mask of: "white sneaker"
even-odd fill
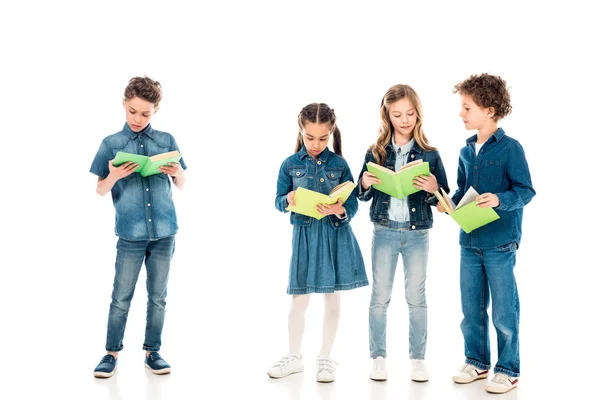
[[[269,368],[268,375],[272,378],[281,378],[289,376],[291,374],[301,372],[303,371],[303,362],[301,356],[300,358],[290,353],[282,357],[279,361]]]
[[[373,364],[372,369],[369,375],[369,378],[375,381],[387,381],[387,375],[386,362],[384,356],[379,356],[373,360]]]
[[[488,377],[489,370],[481,370],[477,368],[471,364],[465,364],[458,368],[458,372],[453,375],[452,378],[454,382],[463,384],[470,383],[476,380],[483,379]]]
[[[412,362],[411,379],[417,382],[425,382],[429,380],[429,374],[425,365],[424,360],[418,359],[412,359],[411,362]]]
[[[335,366],[337,363],[329,358],[323,355],[319,355],[317,359],[317,382],[326,383],[333,382],[335,379],[334,372],[335,374]]]
[[[515,377],[511,377],[503,373],[497,373],[491,380],[486,383],[485,388],[487,392],[500,394],[505,393],[517,387],[519,378]]]

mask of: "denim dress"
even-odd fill
[[[293,227],[292,252],[287,293],[294,295],[313,293],[330,293],[340,290],[348,290],[368,285],[364,262],[360,248],[349,223],[358,210],[356,188],[344,204],[346,212],[345,218],[339,218],[335,215],[326,216],[320,220],[292,212],[289,219]],[[354,180],[345,159],[326,148],[316,159],[307,154],[306,150],[303,146],[300,151],[286,159],[282,164],[279,172],[275,205],[279,211],[286,212],[287,203],[286,198],[288,193],[301,187],[327,194],[340,183]]]

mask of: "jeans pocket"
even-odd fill
[[[505,252],[514,251],[516,250],[516,242],[512,241],[514,242],[509,242],[509,243],[498,246],[496,248],[497,251]]]

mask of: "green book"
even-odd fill
[[[461,200],[458,205],[455,205],[442,188],[439,189],[442,193],[434,192],[439,202],[446,211],[459,225],[467,233],[492,222],[500,218],[498,214],[491,207],[482,208],[476,205],[475,199],[479,194],[471,186]]]
[[[416,160],[403,166],[396,172],[372,162],[367,162],[367,170],[375,175],[381,180],[381,184],[372,184],[373,188],[396,198],[401,199],[421,190],[413,186],[413,180],[416,176],[423,175],[430,176],[429,163],[421,160]]]
[[[177,163],[181,158],[179,151],[174,151],[158,154],[150,157],[131,153],[119,152],[118,151],[113,161],[113,166],[119,166],[127,162],[133,162],[139,165],[135,172],[139,172],[141,176],[145,177],[156,174],[161,173],[158,169],[161,166],[167,165],[171,162]]]
[[[296,191],[294,197],[295,206],[288,205],[287,210],[312,217],[318,220],[322,219],[325,216],[318,212],[316,208],[319,203],[324,204],[335,204],[341,198],[344,204],[356,186],[353,182],[347,181],[336,186],[329,195],[321,193],[300,187]]]

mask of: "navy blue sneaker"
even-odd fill
[[[115,373],[116,369],[117,359],[113,356],[108,354],[103,357],[101,361],[97,366],[94,371],[94,376],[98,378],[109,378]]]
[[[158,352],[151,352],[145,359],[145,364],[146,368],[150,369],[152,373],[159,375],[168,374],[171,372],[171,368],[169,364],[160,356]]]

